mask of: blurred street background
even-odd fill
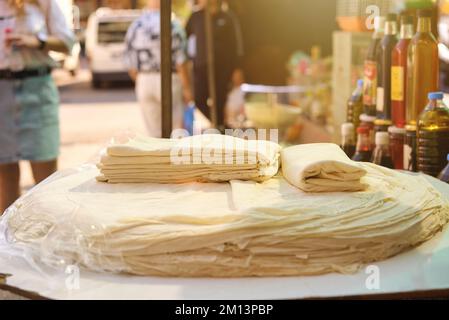
[[[60,169],[70,168],[94,159],[95,155],[110,141],[111,137],[124,134],[128,131],[139,132],[144,132],[144,123],[136,101],[133,86],[128,83],[111,84],[101,89],[93,89],[91,85],[91,73],[86,67],[86,63],[82,60],[82,65],[76,76],[74,76],[62,69],[55,70],[54,77],[60,90],[61,102],[60,112],[61,130],[61,155],[59,162]],[[25,190],[33,186],[31,171],[27,163],[21,163],[22,173],[21,182]]]
[[[144,120],[134,92],[134,85],[127,74],[127,70],[123,64],[123,55],[125,50],[124,39],[129,26],[141,13],[140,9],[147,5],[147,0],[62,0],[58,2],[77,36],[80,45],[74,48],[70,56],[52,53],[52,57],[60,63],[61,68],[54,70],[53,75],[59,90],[61,99],[60,114],[61,142],[61,153],[57,166],[62,170],[75,167],[86,162],[94,162],[101,149],[115,136],[124,136],[128,131],[146,134]],[[335,15],[337,2],[324,0],[308,1],[286,1],[279,6],[268,0],[227,0],[225,2],[242,26],[242,37],[245,53],[243,64],[246,82],[257,84],[274,85],[292,84],[287,66],[288,58],[300,48],[308,52],[313,45],[320,52],[315,57],[325,57],[331,53],[331,43],[332,31],[336,29]],[[179,20],[185,25],[194,8],[201,2],[197,0],[172,0],[174,12]],[[29,163],[20,163],[21,169],[21,187],[24,192],[34,186]],[[313,36],[304,36],[301,25],[315,25]],[[313,9],[321,14],[319,21],[311,19],[306,13]],[[292,6],[298,9],[295,16],[287,16]],[[310,135],[315,139],[324,134],[315,130]],[[293,136],[297,135],[297,131],[293,130]],[[286,26],[287,20],[291,27]]]

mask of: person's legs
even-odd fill
[[[183,129],[184,127],[184,112],[185,108],[182,93],[182,86],[180,78],[176,75],[174,75],[173,78],[173,96],[172,100],[173,104],[173,130],[179,129]]]
[[[198,67],[194,69],[194,89],[195,103],[197,108],[210,120],[211,115],[209,106],[208,105],[209,91],[209,87],[207,73],[207,68],[202,68]]]
[[[0,167],[0,216],[20,195],[19,181],[20,175],[18,162],[20,159],[19,144],[17,122],[18,106],[15,95],[15,82],[7,80],[0,80]]]
[[[20,189],[19,184],[20,176],[19,163],[12,163],[10,164],[0,164],[0,215],[16,200],[20,197]]]
[[[230,86],[230,79],[229,72],[224,72],[223,70],[222,74],[218,74],[216,78],[216,89],[217,119],[218,123],[217,124],[220,128],[224,127],[225,123],[225,108],[228,95]]]
[[[57,159],[59,155],[60,147],[59,112],[59,96],[57,88],[51,76],[43,76],[24,79],[21,88],[18,92],[18,97],[21,109],[19,138],[20,142],[20,159],[30,161],[33,175],[36,184],[40,183],[57,170]]]
[[[136,93],[139,105],[140,106],[149,136],[159,138],[162,136],[161,121],[161,110],[160,101],[158,101],[157,93],[160,92],[160,80],[157,75],[141,73],[138,76],[136,83]]]
[[[39,162],[30,162],[31,167],[34,179],[36,184],[38,184],[57,171],[57,160],[51,160],[53,161]]]

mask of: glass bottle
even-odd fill
[[[360,162],[370,162],[371,160],[372,155],[371,144],[369,133],[370,133],[369,128],[362,126],[357,129],[357,133],[358,135],[356,153],[352,159],[352,160]]]
[[[375,125],[376,117],[374,116],[369,116],[365,114],[362,114],[360,117],[360,126],[364,126],[368,128],[369,129],[369,133],[371,144],[371,148],[374,149],[375,145]]]
[[[406,133],[406,129],[397,127],[391,126],[388,130],[390,137],[390,150],[392,158],[394,165],[394,169],[400,170],[404,170],[404,146]]]
[[[375,164],[392,169],[394,169],[394,166],[390,150],[390,145],[389,136],[388,132],[377,132],[376,135],[376,147],[373,153],[372,162]]]
[[[442,101],[443,97],[443,93],[431,93],[428,95],[429,103],[419,118],[417,136],[418,134],[418,149],[417,153],[418,169],[420,171],[431,176],[437,177],[447,164],[447,154],[449,154],[449,108],[446,107]]]
[[[353,123],[354,125],[354,129],[358,127],[360,123],[360,116],[363,112],[363,80],[358,80],[357,85],[357,87],[348,101],[347,110],[347,122]]]
[[[407,54],[409,45],[414,33],[413,16],[403,16],[401,19],[401,24],[400,39],[399,41],[393,50],[392,55],[391,80],[391,112],[393,125],[399,128],[404,128],[406,123],[406,88]]]
[[[408,51],[407,72],[407,89],[406,112],[406,120],[408,125],[417,126],[417,121],[420,114],[426,106],[428,93],[438,91],[439,66],[438,43],[431,30],[432,26],[431,16],[431,12],[426,10],[420,10],[419,13],[417,34],[411,40]]]
[[[377,113],[377,118],[385,120],[391,120],[391,75],[392,53],[397,43],[397,14],[388,14],[385,25],[385,34],[381,43],[381,49],[382,75],[382,82],[380,86],[378,86]]]
[[[353,123],[344,123],[341,128],[342,140],[341,147],[348,157],[351,158],[353,157],[356,151],[355,136],[355,129]]]
[[[371,116],[376,116],[376,106],[378,78],[378,69],[381,67],[378,64],[380,53],[380,44],[382,39],[384,35],[385,17],[380,17],[375,17],[374,24],[375,28],[369,48],[367,56],[364,63],[364,86],[363,90],[364,94],[363,96],[364,114]]]

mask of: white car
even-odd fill
[[[103,82],[124,81],[130,80],[127,69],[124,63],[125,42],[124,42],[127,31],[132,22],[140,16],[141,10],[114,10],[107,8],[100,8],[89,17],[85,36],[86,42],[86,53],[89,60],[90,70],[92,74],[92,85],[96,88],[100,87]]]

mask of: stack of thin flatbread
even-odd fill
[[[102,174],[97,177],[97,181],[112,183],[150,183],[173,184],[195,182],[225,182],[233,180],[243,180],[266,181],[278,173],[280,162],[280,145],[269,141],[248,140],[222,135],[201,135],[180,139],[159,139],[144,137],[134,138],[124,144],[118,144],[108,147],[98,166]]]
[[[305,193],[279,175],[261,184],[251,181],[234,181],[230,183],[154,184],[113,184],[99,183],[94,179],[98,173],[95,167],[60,173],[22,197],[6,214],[3,223],[6,227],[6,234],[13,247],[24,251],[22,255],[50,266],[79,265],[99,272],[118,272],[141,275],[203,277],[277,276],[314,275],[332,272],[354,273],[365,264],[383,260],[412,248],[434,237],[449,221],[449,209],[447,201],[423,176],[413,176],[382,168],[375,165],[361,163],[361,168],[367,173],[361,180],[367,187],[361,192]]]
[[[293,185],[306,192],[352,192],[364,190],[367,186],[360,181],[366,174],[366,170],[356,162],[352,161],[339,146],[335,144],[323,143],[311,144],[299,145],[286,148],[281,152],[282,164],[282,169],[285,179]]]

